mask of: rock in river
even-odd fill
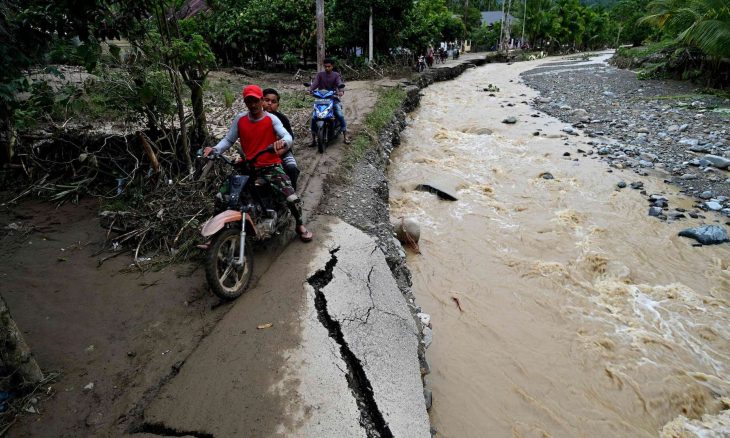
[[[662,214],[662,209],[663,208],[654,206],[655,207],[650,207],[649,212],[649,216],[658,217]]]
[[[714,167],[722,169],[727,169],[730,165],[730,159],[715,155],[707,155],[703,158],[706,160]]]
[[[730,241],[726,228],[718,225],[701,225],[703,226],[685,229],[679,232],[679,236],[692,238],[705,245],[709,245],[718,244]]]
[[[405,244],[410,244],[417,243],[420,239],[421,232],[419,223],[415,218],[407,217],[402,219],[394,224],[394,228],[399,241]]]
[[[718,211],[722,209],[722,205],[718,202],[714,201],[708,201],[710,202],[705,202],[704,204],[707,209],[714,211]]]

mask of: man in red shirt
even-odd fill
[[[262,89],[256,85],[247,85],[243,91],[244,102],[248,110],[248,113],[239,113],[234,120],[230,129],[226,136],[213,148],[209,147],[204,149],[204,157],[212,152],[221,153],[230,148],[236,140],[240,141],[244,156],[250,158],[273,144],[278,154],[264,154],[259,157],[255,164],[258,176],[266,179],[269,183],[286,201],[296,221],[295,231],[300,237],[302,241],[308,242],[312,240],[313,234],[303,225],[301,202],[292,186],[289,178],[282,167],[282,161],[279,154],[293,143],[292,137],[286,130],[278,118],[264,110],[262,101],[263,95]]]

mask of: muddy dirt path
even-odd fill
[[[16,224],[28,233],[14,232],[3,236],[0,269],[4,298],[43,370],[62,373],[59,380],[43,390],[54,395],[36,407],[40,415],[26,414],[12,430],[11,436],[78,436],[86,431],[111,430],[127,425],[129,414],[148,388],[153,388],[191,349],[225,311],[225,306],[213,308],[219,302],[206,291],[201,270],[195,263],[175,266],[160,272],[119,272],[129,267],[131,260],[125,254],[98,265],[108,253],[97,254],[106,238],[96,216],[98,205],[91,199],[77,205],[66,205],[57,209],[45,204],[28,201],[12,212],[3,212],[3,225]]]
[[[42,368],[61,373],[58,381],[45,390],[52,396],[37,406],[40,413],[21,416],[11,431],[11,436],[120,436],[139,421],[143,409],[168,377],[176,374],[179,367],[222,317],[237,305],[221,302],[209,293],[200,264],[194,263],[171,266],[159,272],[124,272],[131,262],[128,256],[122,255],[99,264],[98,260],[109,253],[97,255],[106,237],[96,218],[98,206],[92,199],[78,204],[59,207],[31,201],[0,212],[0,250],[2,293]],[[309,139],[297,139],[295,153],[301,169],[300,190],[307,216],[318,206],[325,178],[336,168],[343,151],[339,139],[323,156],[305,145]],[[350,130],[356,132],[375,101],[377,94],[371,82],[350,82],[343,102]],[[254,283],[265,283],[280,274],[268,270],[294,236],[290,234],[257,250]],[[261,315],[274,308],[264,300],[250,304],[248,311]],[[277,373],[276,368],[250,374],[249,379],[267,381],[266,372]],[[295,83],[281,83],[282,88],[297,88]],[[303,265],[308,263],[306,250],[300,258]],[[272,341],[259,338],[262,347]],[[306,131],[306,127],[294,126],[295,131]],[[302,279],[291,277],[298,284]]]

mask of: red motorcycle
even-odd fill
[[[210,241],[204,246],[207,250],[205,269],[207,280],[215,294],[225,300],[232,300],[244,293],[249,286],[252,277],[254,264],[252,243],[266,240],[286,230],[291,223],[292,215],[285,203],[279,200],[276,193],[266,180],[257,177],[254,164],[261,155],[268,153],[276,153],[273,144],[249,160],[242,159],[234,161],[220,154],[210,154],[208,160],[220,160],[231,166],[233,170],[226,183],[217,196],[218,206],[222,211],[209,219],[202,227],[201,234]]]

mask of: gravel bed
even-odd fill
[[[586,146],[614,168],[629,168],[641,175],[656,174],[664,178],[665,182],[678,185],[683,192],[698,199],[698,206],[705,210],[715,210],[730,217],[730,99],[704,93],[692,83],[664,80],[639,80],[634,72],[613,67],[603,63],[581,65],[581,60],[571,63],[539,68],[521,74],[523,81],[542,95],[534,100],[535,107],[569,124],[563,131],[585,139]]]

